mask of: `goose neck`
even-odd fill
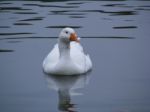
[[[58,43],[59,50],[60,54],[60,58],[63,58],[70,59],[70,42],[66,42],[59,40]]]

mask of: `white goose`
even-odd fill
[[[92,67],[92,63],[90,58],[89,55],[84,54],[83,49],[79,42],[79,38],[77,36],[75,32],[72,28],[64,28],[60,33],[58,40],[58,44],[56,44],[52,50],[44,60],[43,63],[43,69],[46,74],[63,75],[67,75],[82,74],[88,72]]]

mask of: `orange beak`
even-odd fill
[[[76,34],[77,33],[72,33],[70,36],[70,41],[75,41],[79,43],[80,42]]]

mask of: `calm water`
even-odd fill
[[[0,1],[0,112],[57,112],[61,111],[74,112],[74,111],[81,112],[150,112],[150,50],[149,52],[150,44],[150,1],[139,0],[139,1],[118,1],[63,1],[59,2],[37,1]],[[69,26],[75,29],[78,35],[82,38],[81,43],[83,46],[85,51],[89,53],[93,62],[93,69],[91,73],[73,76],[46,76],[42,71],[42,62],[45,57],[53,47],[56,42],[56,38],[61,30],[64,26]]]

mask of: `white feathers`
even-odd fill
[[[81,74],[85,73],[91,69],[92,67],[92,63],[90,58],[89,55],[84,54],[83,48],[80,44],[80,43],[72,41],[65,42],[59,37],[58,41],[58,45],[57,43],[52,50],[44,60],[43,63],[43,69],[45,73],[49,74],[70,75],[77,74]],[[66,28],[68,29],[66,30],[63,29],[62,31],[66,31],[68,33],[74,33],[74,30],[70,28]],[[62,32],[61,31],[60,36],[61,36]],[[69,38],[67,37],[66,37],[67,39]]]

